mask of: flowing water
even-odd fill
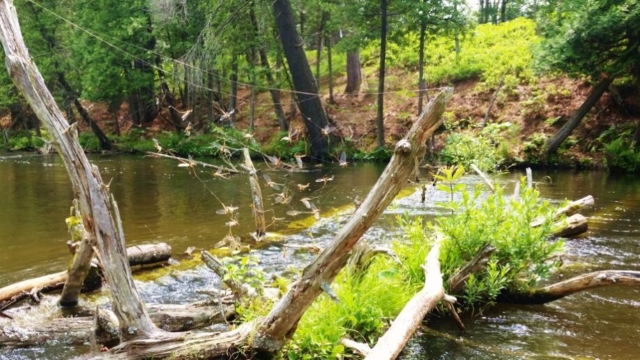
[[[568,358],[635,359],[640,355],[638,318],[640,314],[640,290],[613,287],[594,290],[574,295],[544,306],[497,306],[479,316],[464,319],[468,331],[462,335],[448,319],[431,325],[436,331],[425,328],[410,343],[402,357],[406,359],[537,358],[541,359]],[[155,242],[167,242],[172,246],[174,257],[179,259],[188,246],[210,249],[229,232],[226,216],[215,214],[222,204],[239,206],[239,226],[231,228],[232,233],[249,245],[252,241],[248,234],[252,228],[249,185],[245,174],[228,179],[214,178],[211,172],[178,167],[176,161],[124,156],[107,156],[91,158],[98,167],[118,202],[128,245]],[[66,171],[58,156],[38,156],[4,157],[0,156],[0,287],[25,279],[63,270],[71,259],[65,244],[69,237],[64,220],[69,214],[72,194]],[[565,276],[600,269],[639,269],[640,184],[634,176],[618,176],[605,173],[544,172],[536,171],[534,177],[543,196],[555,202],[592,195],[597,203],[588,213],[590,229],[586,236],[566,241]],[[284,213],[291,208],[275,203],[277,191],[262,184],[267,210],[268,231],[277,239],[252,251],[267,271],[283,272],[290,266],[302,267],[312,259],[312,255],[287,250],[281,243],[325,245],[347,217],[335,215],[335,210],[346,209],[357,195],[363,198],[384,168],[374,164],[355,164],[344,168],[327,166],[302,172],[284,173],[261,167],[276,183],[285,184],[293,193],[292,207],[302,212],[309,211],[298,200],[304,193],[321,211],[324,218],[316,223],[308,212],[293,218]],[[205,298],[196,290],[219,285],[218,281],[205,266],[199,266],[169,272],[154,281],[142,278],[136,282],[142,295],[148,302],[179,303]],[[431,218],[438,214],[437,206],[421,206],[418,191],[395,202],[365,236],[369,241],[387,243],[398,235],[394,216],[405,212]],[[74,350],[58,346],[28,350],[0,350],[0,359],[37,358],[67,358]],[[510,191],[521,172],[500,176],[499,181]],[[480,182],[478,178],[469,175],[464,181],[470,184]],[[309,188],[300,194],[295,184],[308,184]],[[314,181],[326,176],[335,178],[327,183]],[[431,201],[445,194],[431,193]]]

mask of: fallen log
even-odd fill
[[[61,289],[67,279],[67,271],[57,273],[26,280],[1,288],[0,289],[0,309],[4,309],[17,303],[30,296],[34,289],[38,292],[48,292]],[[127,248],[127,257],[132,266],[148,266],[162,264],[171,258],[171,247],[165,243],[157,243],[134,246]],[[88,286],[82,291],[90,291],[99,288],[102,284],[95,284],[92,286]]]
[[[569,217],[577,213],[581,210],[590,206],[594,205],[594,198],[590,195],[585,197],[571,202],[565,206],[559,209],[555,212],[553,217],[554,221],[559,219],[561,216],[565,215]],[[547,220],[543,217],[538,217],[531,222],[531,227],[537,227],[543,224]]]
[[[437,304],[445,295],[439,260],[440,239],[438,236],[425,260],[425,264],[423,268],[425,275],[425,284],[422,290],[417,293],[406,305],[393,322],[391,326],[371,350],[365,359],[368,360],[395,359],[404,348],[406,344],[414,333],[422,323],[424,318]]]
[[[219,334],[183,334],[177,337],[134,340],[129,340],[111,349],[110,355],[125,357],[146,358],[162,358],[170,356],[176,357],[203,358],[220,356],[227,357],[229,353],[247,344],[250,333],[252,350],[273,354],[278,352],[293,335],[300,319],[307,309],[345,266],[354,247],[365,232],[391,202],[406,183],[409,177],[414,174],[415,163],[421,161],[426,149],[426,141],[442,123],[441,116],[453,90],[449,88],[436,96],[417,120],[405,137],[396,144],[393,157],[363,203],[314,262],[305,269],[301,277],[291,286],[289,290],[273,307],[268,316],[242,325],[236,330]]]
[[[113,344],[118,342],[118,322],[115,316],[101,316],[99,320],[101,324],[100,329],[94,329],[95,313],[91,316],[71,317],[54,316],[56,317],[46,316],[30,317],[28,321],[21,319],[18,315],[14,321],[0,320],[0,347],[4,346],[23,347],[36,345],[40,346],[49,342],[53,342],[70,345],[81,345],[89,343],[92,335],[99,344]],[[147,309],[152,320],[157,327],[163,330],[171,332],[180,332],[207,327],[216,324],[224,323],[236,314],[234,303],[209,305],[204,306],[199,303],[183,305],[147,304]],[[114,329],[111,331],[104,331],[104,328]]]
[[[555,223],[552,227],[552,235],[556,237],[570,237],[579,235],[588,231],[588,223],[587,218],[579,214],[575,214],[559,222]]]
[[[615,286],[640,287],[640,271],[616,270],[602,270],[581,275],[542,288],[525,290],[520,291],[516,290],[502,291],[497,298],[497,302],[520,304],[545,304],[576,293],[590,289],[602,287]]]

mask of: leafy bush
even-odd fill
[[[608,143],[604,144],[604,149],[608,168],[615,170],[624,170],[630,172],[634,172],[640,169],[640,152],[633,145],[626,141],[621,137],[619,137]]]
[[[483,199],[478,186],[473,194],[462,190],[460,203],[450,202],[443,204],[455,212],[453,216],[437,218],[437,227],[446,237],[441,250],[441,266],[445,281],[475,256],[479,249],[488,243],[497,248],[489,260],[489,265],[486,270],[469,278],[463,295],[464,303],[467,309],[481,308],[492,303],[503,288],[533,287],[559,266],[556,256],[563,247],[563,241],[548,241],[551,231],[554,208],[546,201],[540,200],[538,190],[527,188],[522,184],[523,189],[520,200],[503,196],[501,187]],[[531,228],[530,223],[539,216],[546,220],[542,226]]]
[[[508,91],[522,82],[528,83],[534,80],[531,48],[541,41],[536,34],[536,22],[530,19],[521,18],[496,25],[483,23],[460,38],[460,55],[456,57],[453,35],[441,35],[428,39],[425,47],[426,75],[428,82],[435,83],[451,82],[477,78],[486,83],[489,88],[495,88],[503,76]],[[418,62],[419,33],[409,31],[396,43],[387,44],[387,62],[390,67],[395,66],[413,70],[417,68]],[[379,40],[374,40],[361,51],[361,57],[364,65],[375,65],[379,54]]]

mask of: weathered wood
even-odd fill
[[[466,264],[448,280],[448,292],[452,294],[458,294],[462,292],[465,282],[469,276],[485,269],[487,263],[490,257],[497,249],[492,245],[487,243],[479,250],[474,258]]]
[[[123,233],[117,229],[112,213],[113,209],[108,190],[102,181],[97,167],[91,165],[78,142],[74,126],[69,126],[51,94],[47,88],[45,82],[31,58],[23,40],[16,11],[11,0],[0,0],[0,37],[4,50],[6,67],[10,76],[52,138],[52,143],[61,157],[69,174],[74,193],[74,197],[78,199],[85,229],[96,236],[97,245],[106,280],[112,286],[110,293],[113,300],[113,308],[120,321],[122,339],[141,338],[150,338],[156,336],[159,332],[149,317],[137,291],[126,259]]]
[[[366,344],[357,342],[350,339],[343,338],[340,341],[341,344],[350,349],[356,353],[364,357],[365,357],[371,352],[371,348]]]
[[[495,190],[494,186],[490,180],[475,164],[471,164],[471,168],[480,176],[487,185],[491,191],[491,192],[495,192]]]
[[[205,265],[217,274],[232,292],[237,300],[240,300],[246,296],[248,291],[242,284],[230,278],[226,278],[228,271],[217,258],[205,250],[201,254],[201,258]]]
[[[0,308],[5,308],[7,303],[14,303],[28,297],[30,292],[34,289],[42,289],[42,291],[50,290],[62,287],[67,278],[67,271],[56,273],[26,280],[6,286],[7,287],[0,288]]]
[[[91,260],[94,256],[94,252],[93,248],[96,243],[95,235],[88,232],[83,229],[83,238],[79,245],[75,254],[71,265],[67,273],[67,277],[64,283],[62,292],[59,301],[60,306],[67,307],[76,306],[78,303],[78,297],[82,289],[83,284],[90,270],[91,264]],[[1,296],[0,301],[2,301]]]
[[[396,144],[393,157],[363,203],[314,262],[305,269],[300,279],[293,284],[287,294],[275,304],[270,313],[261,324],[253,339],[253,347],[268,352],[276,352],[291,338],[301,317],[307,309],[322,292],[321,286],[331,283],[347,262],[351,252],[363,234],[384,210],[405,185],[410,176],[414,174],[415,163],[421,161],[425,152],[427,139],[442,123],[441,116],[452,93],[452,89],[448,89],[439,94],[427,107],[414,124],[406,136]]]
[[[33,289],[44,292],[59,290],[67,280],[68,275],[67,271],[57,273],[26,280],[1,288],[0,289],[0,308],[5,308],[6,304],[10,303],[14,304],[29,296]],[[162,264],[171,258],[171,247],[165,243],[158,243],[156,244],[146,244],[134,246],[127,248],[127,257],[131,266]],[[85,291],[90,291],[100,287],[100,284],[87,287],[80,286]]]
[[[565,206],[557,210],[554,214],[553,219],[555,220],[559,219],[562,215],[570,216],[575,214],[583,209],[594,205],[594,200],[593,196],[589,195],[585,197],[571,202]],[[531,227],[537,227],[543,224],[546,220],[543,216],[535,219],[531,223]]]
[[[256,170],[250,157],[249,149],[244,148],[243,153],[245,165],[249,171],[249,178],[252,195],[252,209],[256,227],[255,238],[259,241],[266,235],[266,225],[263,199],[258,179]]]
[[[214,165],[199,161],[191,159],[187,159],[182,157],[165,154],[157,152],[146,152],[147,156],[152,157],[159,157],[171,159],[180,161],[182,163],[187,164],[193,166],[199,166],[207,168],[214,168],[214,169],[234,174],[241,172],[236,169],[228,167]]]
[[[552,226],[552,232],[553,236],[560,237],[570,237],[579,235],[588,231],[588,223],[587,218],[579,214],[575,214],[557,223]]]
[[[614,286],[640,287],[640,271],[620,270],[603,270],[580,275],[542,288],[521,291],[513,290],[501,292],[497,299],[498,302],[521,304],[544,304],[583,291],[594,288]]]
[[[155,263],[163,263],[167,261],[171,258],[171,247],[165,243],[157,243],[153,244],[144,244],[128,247],[126,251],[130,266],[154,264]]]
[[[398,356],[414,333],[420,326],[424,318],[437,304],[445,296],[439,261],[440,238],[438,235],[430,251],[425,260],[425,264],[423,267],[425,275],[425,285],[405,306],[398,316],[396,317],[391,326],[379,340],[365,359],[367,360],[394,359]]]
[[[20,320],[16,321],[0,320],[0,346],[38,346],[48,342],[54,342],[71,345],[82,345],[88,343],[92,334],[95,320],[94,316],[68,317],[40,317],[27,323]],[[234,303],[202,306],[196,303],[181,305],[153,304],[148,305],[149,314],[153,322],[161,329],[171,332],[180,332],[192,330],[226,322],[226,321],[236,315]],[[106,344],[118,342],[118,331],[119,325],[117,319],[107,311],[100,309],[98,319],[101,328],[93,334],[97,343]]]
[[[531,189],[533,187],[533,183],[532,172],[531,168],[526,168],[526,174],[527,184],[527,188]]]

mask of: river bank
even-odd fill
[[[537,83],[490,89],[481,81],[466,81],[454,85],[454,95],[445,114],[445,123],[434,139],[431,159],[443,164],[468,163],[475,161],[489,161],[485,169],[531,166],[538,168],[605,169],[618,171],[636,172],[640,157],[632,146],[637,121],[626,109],[634,104],[621,104],[609,93],[605,94],[583,122],[564,143],[557,153],[546,159],[542,153],[544,144],[567,120],[589,94],[591,86],[584,81],[559,77],[538,79]],[[227,149],[233,150],[248,146],[260,153],[292,159],[294,154],[303,154],[309,149],[304,139],[304,127],[299,115],[292,106],[287,114],[290,119],[290,133],[281,132],[270,111],[268,93],[258,94],[254,131],[249,133],[249,91],[241,91],[237,120],[233,127],[212,125],[202,131],[177,134],[165,119],[168,114],[160,113],[157,119],[141,128],[134,128],[127,116],[126,104],[119,110],[117,136],[114,115],[108,112],[104,103],[86,103],[90,115],[108,135],[114,145],[112,151],[128,153],[141,153],[157,150],[153,138],[165,149],[186,157],[217,157]],[[350,160],[387,160],[391,153],[376,148],[376,96],[362,91],[358,95],[334,94],[334,103],[329,103],[328,93],[322,95],[334,125],[338,143],[332,144],[336,158],[344,150]],[[387,149],[402,137],[417,117],[418,100],[415,93],[402,92],[398,89],[412,79],[412,73],[396,72],[390,78],[389,92],[385,99],[385,129]],[[39,138],[34,132],[8,132],[2,147],[10,151],[46,151],[46,134]],[[80,140],[87,152],[100,152],[99,143],[86,124],[79,122]],[[339,77],[335,81],[337,90],[346,79]],[[288,93],[283,92],[282,103],[289,103]],[[371,74],[370,82],[376,81]],[[365,83],[363,90],[370,86]]]

